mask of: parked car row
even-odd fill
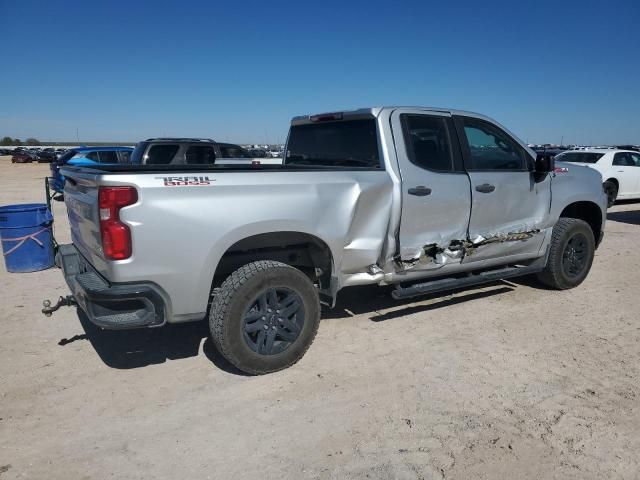
[[[65,149],[56,149],[51,147],[42,149],[40,148],[32,148],[18,147],[11,150],[6,149],[0,154],[12,155],[12,163],[33,163],[31,162],[47,163],[51,162],[66,151]]]
[[[261,157],[253,156],[253,152],[235,144],[216,142],[210,139],[184,138],[150,138],[138,143],[135,148],[127,147],[79,147],[70,149],[50,163],[51,177],[49,183],[54,192],[62,193],[64,188],[64,178],[59,171],[64,165],[80,166],[130,164],[139,165],[202,165],[223,164],[227,165],[250,164],[282,164],[282,158],[269,158],[266,154]]]
[[[108,164],[129,163],[131,154],[133,150],[131,147],[123,147],[116,146],[112,147],[79,147],[70,149],[50,163],[51,177],[49,183],[51,188],[58,193],[62,193],[64,186],[64,178],[60,173],[60,168],[65,165],[84,166],[88,166],[94,164]]]
[[[128,147],[78,147],[67,150],[56,148],[18,147],[12,150],[0,150],[0,153],[12,152],[12,163],[50,162],[52,175],[50,184],[54,191],[61,193],[64,186],[64,179],[59,172],[60,168],[66,164],[79,166],[97,164],[187,165],[266,163],[281,163],[282,151],[259,148],[246,149],[238,145],[226,143],[219,143],[209,139],[181,138],[151,138],[138,143],[135,149]],[[599,148],[577,147],[536,146],[532,148],[537,153],[552,156],[558,161],[583,165],[598,171],[603,177],[603,188],[608,198],[609,208],[619,199],[640,199],[640,153],[636,146],[626,145],[621,147],[607,147]]]

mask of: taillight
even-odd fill
[[[100,227],[104,257],[111,260],[121,260],[129,258],[132,253],[132,248],[131,233],[129,227],[119,220],[119,212],[122,208],[133,204],[138,200],[137,190],[133,187],[99,187],[99,207]]]

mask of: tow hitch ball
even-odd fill
[[[77,305],[77,303],[72,295],[69,295],[64,297],[60,296],[56,304],[52,306],[50,300],[43,300],[43,306],[42,313],[48,317],[52,316],[52,313],[56,311],[63,306],[73,306]]]

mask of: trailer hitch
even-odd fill
[[[43,306],[42,313],[48,317],[52,316],[52,313],[56,311],[63,306],[77,306],[77,303],[73,295],[69,295],[64,297],[60,297],[55,305],[51,306],[51,301],[47,299],[43,301]]]

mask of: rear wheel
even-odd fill
[[[553,229],[549,255],[546,267],[538,276],[539,280],[547,286],[558,289],[568,289],[576,287],[585,279],[591,268],[595,251],[595,244],[593,232],[588,224],[582,220],[571,218],[560,218]]]
[[[249,374],[265,374],[286,368],[297,362],[305,353],[315,338],[320,321],[320,308],[318,295],[315,286],[304,273],[288,265],[273,261],[258,261],[246,265],[233,272],[223,283],[215,295],[209,316],[211,336],[217,349],[227,360],[239,369]]]
[[[603,190],[607,196],[608,202],[608,207],[612,207],[616,200],[618,192],[618,187],[612,180],[608,180],[603,183]]]

